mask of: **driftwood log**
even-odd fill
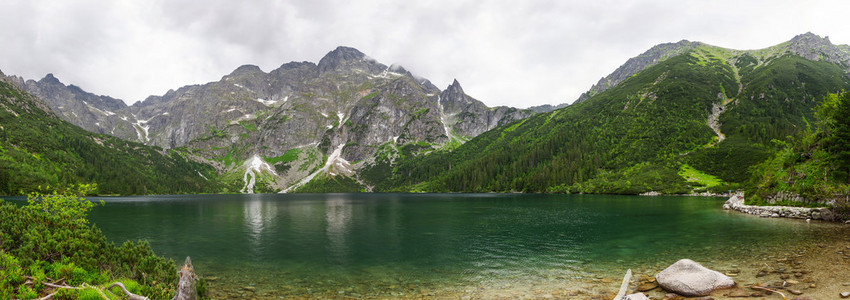
[[[134,294],[128,291],[126,287],[120,282],[115,282],[107,287],[107,291],[113,287],[117,286],[118,287],[123,291],[128,298],[126,299],[131,300],[151,300],[147,297],[143,296]]]
[[[631,278],[632,277],[632,273],[631,269],[628,269],[624,277],[618,293],[615,297],[614,300],[621,300],[625,298],[628,290],[628,286]]]
[[[110,298],[105,295],[102,289],[84,283],[79,287],[70,286],[63,283],[64,279],[61,279],[54,282],[48,282],[38,281],[42,284],[55,290],[53,292],[44,297],[38,299],[41,300],[46,300],[51,299],[60,289],[71,289],[80,290],[88,288],[91,288],[99,292],[103,299],[109,300]],[[121,282],[115,282],[108,286],[105,290],[114,296],[116,296],[109,291],[112,287],[118,286],[124,293],[128,300],[150,300],[149,298],[131,293],[126,288]],[[30,284],[36,281],[36,279],[26,275],[27,281],[25,284]]]
[[[192,265],[190,257],[187,257],[185,262],[181,269],[178,272],[178,284],[176,289],[176,293],[172,300],[198,300],[198,296],[197,285],[198,277],[195,273]]]

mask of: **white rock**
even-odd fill
[[[641,293],[634,293],[636,294],[631,294],[626,296],[624,299],[625,300],[649,300],[649,299],[645,294]]]
[[[729,288],[736,285],[733,279],[719,272],[711,270],[689,259],[682,259],[660,272],[655,276],[657,283],[663,288],[668,291],[685,296],[703,296],[708,294],[717,289]]]

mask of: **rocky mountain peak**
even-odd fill
[[[333,70],[343,65],[348,62],[361,60],[367,56],[355,48],[340,46],[334,50],[325,55],[318,63],[319,72],[325,72]]]
[[[282,71],[296,69],[304,67],[315,67],[316,65],[315,63],[309,62],[303,61],[305,62],[296,62],[292,61],[294,62],[289,62],[281,65],[277,70]]]
[[[162,96],[152,96],[130,107],[111,109],[103,103],[111,98],[90,95],[75,87],[32,83],[31,89],[50,104],[62,117],[91,131],[166,148],[183,147],[200,151],[200,156],[214,164],[221,171],[240,175],[233,178],[247,178],[245,159],[250,159],[250,166],[257,166],[259,160],[295,156],[288,162],[269,162],[273,179],[264,178],[268,188],[288,188],[311,180],[318,174],[351,176],[381,158],[375,152],[385,144],[429,143],[428,151],[444,146],[449,142],[461,143],[489,129],[529,116],[532,112],[506,107],[491,108],[465,94],[457,79],[443,91],[424,78],[416,77],[400,65],[385,65],[350,47],[338,47],[323,57],[318,64],[307,62],[289,62],[267,73],[253,65],[242,65],[218,81],[172,89]],[[326,162],[314,158],[328,156]],[[251,184],[245,182],[246,192]]]
[[[841,65],[850,73],[850,51],[845,47],[839,47],[831,43],[827,36],[821,37],[810,32],[795,36],[787,44],[787,49],[792,53],[813,61],[822,60]]]
[[[254,65],[242,65],[229,74],[229,76],[231,76],[247,74],[264,73],[258,66]]]
[[[469,102],[469,101],[459,82],[455,79],[440,95],[441,103],[448,111],[452,111],[459,110],[465,104]]]
[[[25,80],[22,78],[14,75],[8,76],[3,73],[1,69],[0,72],[0,81],[5,82],[16,85],[18,87],[23,87],[25,84]]]
[[[459,82],[455,79],[440,95],[439,100],[442,121],[446,126],[447,137],[451,138],[454,134],[467,137],[473,137],[478,135],[497,126],[505,124],[515,120],[523,119],[533,114],[531,110],[519,110],[514,108],[504,107],[489,108],[484,103],[465,94]]]
[[[453,93],[456,93],[463,94],[464,92],[460,84],[457,79],[454,79],[452,83],[452,84],[447,87],[447,90]]]
[[[792,44],[801,43],[805,43],[832,44],[829,40],[828,36],[824,37],[821,37],[811,32],[807,32],[802,34],[797,35],[789,41]]]
[[[414,78],[416,77],[402,66],[397,64],[393,64],[388,67],[387,71],[395,73],[400,74]]]
[[[528,107],[527,109],[535,112],[536,113],[544,113],[552,111],[563,108],[569,106],[568,102],[556,105],[546,104],[535,106]]]
[[[47,75],[40,80],[39,81],[40,84],[62,84],[52,73],[48,73]]]

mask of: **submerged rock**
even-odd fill
[[[659,285],[666,290],[678,294],[686,296],[702,296],[707,295],[714,290],[733,287],[735,283],[733,279],[718,272],[707,268],[689,259],[682,259],[657,274],[655,277]]]
[[[750,297],[751,295],[751,293],[750,293],[745,290],[738,288],[736,289],[734,289],[727,294],[725,295],[728,297]]]
[[[664,300],[678,300],[683,299],[685,298],[681,296],[674,293],[668,293],[661,299]]]
[[[652,290],[658,287],[658,285],[654,283],[648,283],[643,283],[637,286],[636,290],[640,292],[644,292]]]
[[[791,289],[787,290],[792,294],[796,295],[800,295],[804,293],[803,292],[799,290]]]

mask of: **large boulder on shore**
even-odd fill
[[[660,272],[655,276],[657,283],[665,290],[684,296],[704,296],[709,294],[714,290],[734,287],[735,283],[733,279],[719,272],[706,268],[698,263],[688,259],[681,259]]]

